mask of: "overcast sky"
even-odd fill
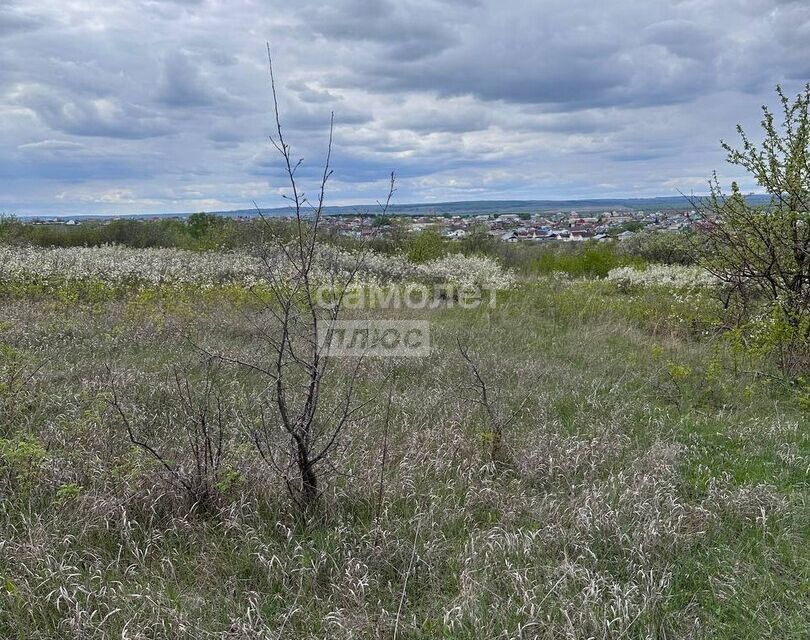
[[[737,121],[755,131],[761,104],[774,104],[773,87],[780,82],[793,93],[810,77],[810,3],[806,0],[173,0],[0,0],[0,212],[23,214],[210,210],[283,205],[278,158],[267,139],[272,127],[265,43],[271,43],[286,132],[296,155],[305,158],[303,179],[315,175],[324,151],[330,110],[336,112],[335,147],[331,205],[371,202],[385,194],[387,173],[398,172],[398,202],[460,200],[673,195],[679,190],[701,192],[713,168],[727,181],[740,175],[725,165],[719,138],[734,140]]]

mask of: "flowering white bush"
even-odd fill
[[[640,270],[630,267],[622,267],[610,270],[607,279],[622,287],[635,286],[663,286],[680,289],[699,289],[717,286],[720,282],[704,269],[694,266],[672,265],[650,265],[646,269]]]
[[[59,248],[25,248],[0,246],[0,280],[30,283],[96,280],[113,285],[129,284],[138,285],[187,284],[210,286],[230,283],[249,286],[267,281],[269,268],[275,277],[283,279],[293,266],[286,261],[281,251],[260,257],[240,252],[195,252],[177,249],[137,249],[118,246]],[[507,288],[513,283],[512,275],[502,269],[498,263],[487,258],[452,255],[424,264],[413,264],[400,255],[388,256],[368,251],[361,254],[349,253],[330,246],[321,246],[318,251],[314,279],[325,284],[343,281],[356,270],[356,284],[438,283],[494,289]]]
[[[359,261],[358,274],[362,282],[374,281],[382,283],[419,282],[434,284],[450,284],[461,287],[473,287],[485,289],[502,289],[511,287],[514,283],[514,278],[511,272],[505,270],[495,261],[486,257],[451,254],[426,263],[413,263],[400,254],[392,255],[385,255],[369,251],[361,254],[348,253],[329,246],[322,246],[319,252],[320,266],[331,265],[337,266],[339,271],[348,271]]]
[[[498,263],[490,258],[479,256],[465,256],[461,254],[452,254],[433,261],[417,265],[417,279],[438,282],[448,282],[465,287],[471,287],[487,289],[501,289],[508,288],[514,284],[514,279],[512,273],[502,269]]]
[[[0,247],[0,280],[13,280],[19,282],[35,283],[47,281],[64,281],[97,280],[114,285],[125,284],[195,284],[206,285],[233,282],[251,283],[258,280],[260,263],[253,258],[244,254],[226,253],[200,253],[171,249],[134,249],[118,246],[105,246],[98,248],[30,248]]]

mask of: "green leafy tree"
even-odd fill
[[[468,255],[473,254],[479,254],[490,255],[494,253],[498,240],[489,234],[488,226],[484,224],[476,224],[469,228],[468,235],[460,241],[462,252]]]
[[[690,242],[691,234],[687,232],[673,231],[644,231],[622,242],[620,246],[621,252],[627,255],[637,257],[649,262],[669,264],[693,264],[695,256],[692,251]]]
[[[425,229],[417,234],[411,241],[408,248],[408,257],[412,262],[421,263],[437,259],[444,254],[444,241],[441,236],[436,230],[430,229]]]
[[[193,214],[188,218],[186,223],[189,234],[196,239],[201,239],[206,235],[214,228],[221,225],[221,217],[203,212]]]
[[[238,235],[237,224],[234,220],[226,217],[201,212],[190,215],[186,223],[186,230],[192,241],[188,247],[192,249],[209,250],[224,246],[231,246],[235,240],[235,236]]]
[[[711,194],[699,207],[702,218],[700,256],[701,263],[725,284],[727,306],[735,306],[738,319],[745,319],[761,300],[766,301],[784,325],[792,345],[806,352],[810,333],[810,199],[810,83],[793,100],[777,87],[782,113],[781,123],[777,124],[775,114],[763,106],[762,127],[764,138],[761,144],[755,144],[741,126],[736,127],[741,139],[741,148],[735,148],[723,141],[728,162],[745,169],[771,198],[767,206],[755,206],[748,201],[737,184],[732,182],[730,195],[723,192],[715,174],[710,182]]]
[[[611,235],[617,235],[624,232],[629,231],[634,233],[640,231],[644,228],[644,224],[639,221],[629,221],[619,225],[615,227],[610,230]]]

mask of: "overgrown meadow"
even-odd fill
[[[363,287],[394,289],[413,283],[472,285],[494,291],[494,302],[467,309],[449,299],[419,308],[354,308],[347,316],[429,320],[433,350],[427,358],[367,358],[358,363],[357,384],[363,407],[346,426],[328,464],[318,518],[300,519],[281,475],[260,454],[250,434],[265,417],[260,408],[267,380],[237,362],[266,359],[258,316],[272,300],[263,280],[267,264],[242,251],[107,247],[58,249],[0,246],[0,636],[11,638],[806,638],[810,633],[808,507],[810,393],[804,379],[779,376],[719,326],[716,284],[693,266],[648,265],[641,259],[598,253],[532,258],[525,268],[498,257],[450,255],[414,263],[402,255],[373,254],[358,275]],[[189,404],[217,400],[222,458],[209,504],[195,504],[170,470],[129,437],[127,424],[159,451],[171,470],[186,470],[195,463],[188,442]],[[488,381],[496,410],[514,416],[504,430],[505,461],[490,460],[488,421],[457,345],[463,340]],[[338,358],[322,400],[328,407],[358,362]],[[324,247],[318,260],[333,267],[352,264],[347,249]],[[176,384],[181,370],[189,386]]]

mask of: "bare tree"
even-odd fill
[[[119,418],[131,442],[157,461],[166,473],[168,480],[185,494],[191,503],[203,511],[215,504],[232,434],[235,430],[235,414],[226,404],[219,388],[219,363],[210,359],[203,363],[201,380],[194,380],[197,375],[194,367],[184,370],[174,365],[167,375],[162,392],[150,392],[144,397],[139,397],[134,388],[122,389],[120,380],[108,368],[108,387],[111,395],[110,404]]]
[[[487,438],[491,462],[502,465],[508,461],[508,456],[504,450],[503,441],[504,432],[517,418],[528,400],[529,395],[525,396],[519,405],[506,416],[501,406],[500,389],[494,389],[492,385],[488,383],[480,365],[470,353],[469,346],[465,344],[457,337],[457,343],[459,351],[468,368],[476,395],[476,401],[483,409],[486,415],[488,426]]]
[[[741,126],[736,127],[743,143],[740,149],[722,142],[729,163],[746,169],[771,198],[767,206],[754,206],[744,196],[736,183],[732,183],[730,195],[724,193],[715,174],[710,183],[710,195],[704,200],[691,200],[702,216],[698,225],[699,253],[701,264],[725,284],[724,303],[727,307],[737,306],[738,318],[745,318],[750,307],[765,299],[781,315],[798,347],[810,340],[810,83],[793,101],[777,86],[777,91],[782,107],[782,124],[777,126],[773,112],[764,106],[762,125],[764,139],[760,146],[751,140]]]
[[[334,119],[332,114],[325,160],[315,199],[309,199],[298,182],[297,173],[304,160],[295,160],[282,128],[272,60],[268,44],[268,57],[276,132],[270,139],[282,159],[289,190],[284,197],[291,203],[293,237],[278,237],[272,224],[267,224],[267,235],[259,250],[271,298],[263,304],[258,323],[264,350],[257,360],[221,354],[222,359],[237,363],[266,379],[261,418],[250,434],[261,457],[284,478],[290,494],[302,513],[308,512],[318,501],[322,491],[321,480],[330,467],[330,458],[346,425],[356,418],[368,401],[358,401],[356,396],[362,358],[357,358],[346,367],[342,375],[343,385],[338,394],[335,383],[331,385],[329,403],[325,402],[327,376],[333,372],[333,359],[328,354],[337,322],[343,312],[346,298],[363,264],[363,253],[358,253],[350,264],[330,262],[319,248],[327,183],[332,175],[331,161]],[[395,190],[395,178],[391,173],[387,198],[380,205],[382,215],[387,212]],[[279,444],[279,433],[286,437]]]

